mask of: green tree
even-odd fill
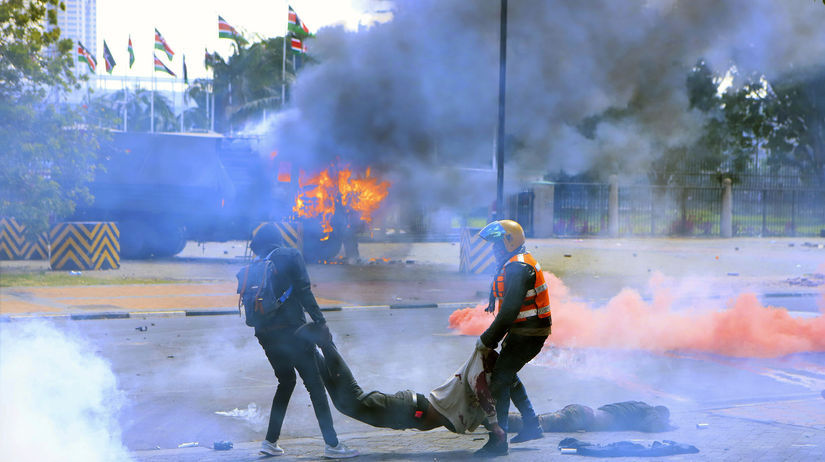
[[[277,37],[256,42],[246,47],[243,43],[236,43],[236,52],[226,60],[216,56],[213,63],[215,100],[216,130],[224,132],[229,131],[231,127],[238,127],[247,122],[261,120],[265,111],[273,113],[281,108],[281,90],[283,81],[282,77],[283,37]],[[294,80],[295,76],[289,49],[288,53],[286,83]],[[196,82],[201,88],[206,82]]]
[[[758,153],[766,147],[774,126],[771,115],[770,107],[774,104],[775,96],[765,77],[759,74],[754,74],[745,79],[744,83],[721,94],[718,90],[721,78],[715,75],[701,60],[691,71],[686,82],[691,109],[696,109],[706,114],[707,118],[701,138],[689,149],[688,158],[691,159],[692,168],[708,172],[714,172],[719,179],[729,177],[735,180],[744,173],[758,171]]]
[[[772,123],[771,130],[767,137],[766,147],[769,153],[768,165],[772,173],[777,173],[784,167],[791,167],[808,175],[802,175],[803,181],[811,181],[817,184],[825,184],[825,70],[804,79],[789,79],[776,85],[775,96],[767,110]]]
[[[88,125],[87,113],[84,109],[60,103],[63,94],[79,86],[72,72],[72,40],[61,39],[57,21],[57,10],[66,8],[59,0],[7,0],[0,3],[0,143],[3,147],[0,163],[0,216],[13,217],[33,234],[47,230],[50,220],[62,219],[74,211],[76,204],[92,200],[86,185],[95,171],[99,132]]]

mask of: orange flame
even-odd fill
[[[299,186],[304,190],[296,197],[293,211],[297,217],[313,218],[320,216],[322,228],[325,235],[321,240],[329,239],[329,233],[333,231],[332,220],[338,206],[356,212],[359,219],[367,223],[371,222],[373,214],[387,196],[390,183],[371,176],[371,171],[368,167],[363,176],[353,176],[352,170],[347,166],[339,166],[334,164],[316,175],[308,177],[302,169],[299,176]]]

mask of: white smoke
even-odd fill
[[[42,321],[21,322],[0,324],[0,460],[13,461],[21,460],[103,462],[131,460],[127,449],[123,446],[117,416],[124,399],[108,362],[94,353],[90,346],[79,337],[59,331],[52,325]]]

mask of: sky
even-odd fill
[[[359,23],[370,22],[368,11],[373,11],[382,3],[369,0],[248,0],[225,1],[211,0],[146,0],[139,3],[125,2],[121,0],[98,0],[98,75],[105,75],[102,54],[104,38],[117,64],[113,71],[112,76],[152,77],[153,72],[154,28],[159,30],[175,54],[170,62],[163,53],[158,52],[159,56],[172,71],[182,77],[182,55],[186,56],[188,75],[190,79],[209,76],[203,65],[204,50],[216,51],[226,58],[232,53],[232,40],[218,39],[218,14],[242,33],[251,43],[263,38],[282,36],[286,30],[289,4],[313,33],[324,26],[340,24],[351,30],[357,30]],[[129,70],[127,44],[131,35],[135,56],[134,67]]]

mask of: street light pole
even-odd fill
[[[494,219],[500,219],[504,217],[503,208],[503,179],[504,155],[505,111],[506,48],[507,22],[507,0],[501,0],[500,27],[500,58],[498,114],[496,150],[497,184],[497,189],[495,213]]]

